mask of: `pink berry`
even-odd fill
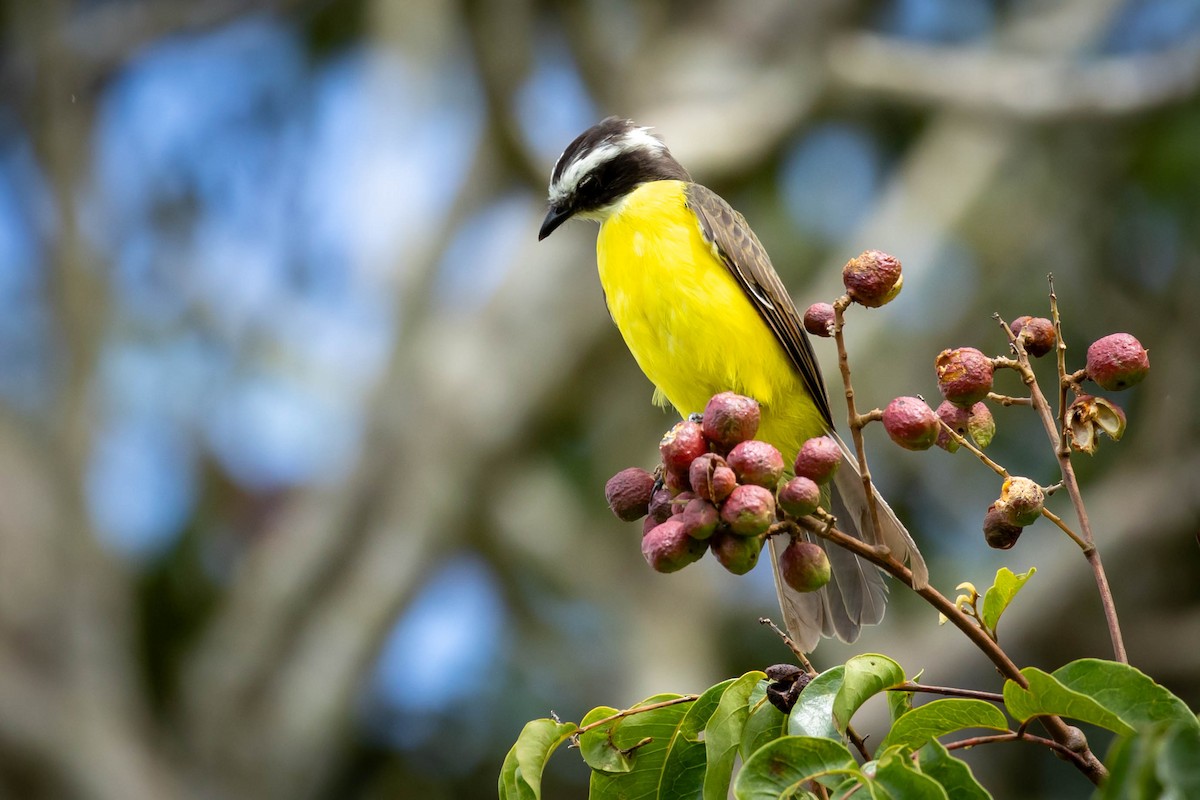
[[[940,424],[938,416],[922,399],[914,397],[898,397],[891,401],[883,413],[883,424],[892,441],[908,450],[925,450],[932,446],[937,440],[940,430]]]
[[[977,349],[968,347],[943,350],[937,357],[935,365],[939,389],[946,400],[962,407],[968,407],[986,398],[992,388],[994,368],[990,359]]]
[[[1141,382],[1149,371],[1148,352],[1135,337],[1126,333],[1114,333],[1095,341],[1088,347],[1086,369],[1088,376],[1104,389],[1112,391],[1123,390]]]

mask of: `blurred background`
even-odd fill
[[[858,394],[869,408],[904,393],[936,398],[932,359],[945,346],[1006,351],[992,315],[1048,314],[1046,273],[1054,272],[1073,369],[1091,340],[1117,330],[1135,333],[1153,354],[1149,380],[1116,398],[1130,417],[1127,437],[1077,461],[1133,662],[1200,708],[1200,464],[1196,368],[1200,293],[1200,3],[1190,0],[882,0],[878,2],[390,2],[386,0],[7,0],[0,28],[0,796],[19,798],[492,798],[500,762],[525,721],[553,712],[574,720],[595,705],[625,706],[658,691],[689,692],[789,657],[757,617],[777,613],[768,569],[737,579],[708,560],[670,577],[652,573],[639,556],[638,529],[607,514],[602,483],[621,467],[654,464],[659,435],[671,424],[609,322],[594,269],[594,227],[580,222],[537,244],[549,168],[575,134],[610,112],[653,126],[697,179],[723,194],[750,219],[801,306],[839,294],[839,265],[868,246],[892,251],[905,262],[905,292],[884,310],[852,311],[847,333]],[[934,583],[948,595],[964,579],[986,588],[998,566],[1039,570],[999,629],[1016,662],[1051,669],[1075,657],[1112,655],[1090,571],[1075,547],[1047,524],[1030,527],[1014,551],[988,551],[978,525],[999,481],[966,453],[904,452],[868,430],[872,472],[929,557]],[[896,590],[887,620],[851,647],[825,642],[814,656],[823,668],[859,652],[884,651],[926,682],[999,689],[995,670],[927,607]],[[1011,745],[967,756],[998,797],[1087,797],[1091,788],[1075,771],[1030,746]],[[998,409],[994,459],[1045,484],[1056,480],[1054,459],[1029,409]],[[584,797],[587,775],[574,751],[551,760],[547,796]],[[837,376],[829,342],[816,342],[827,376]]]

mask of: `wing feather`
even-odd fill
[[[793,301],[773,267],[766,251],[742,215],[717,194],[699,184],[690,183],[684,188],[688,207],[696,214],[704,237],[738,283],[782,346],[801,377],[804,385],[829,429],[834,427],[825,387],[811,346]]]

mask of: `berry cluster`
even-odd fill
[[[976,348],[962,347],[941,351],[934,363],[939,390],[944,400],[935,412],[920,397],[896,397],[879,416],[892,441],[909,450],[925,450],[935,444],[951,453],[960,448],[960,442],[970,440],[979,449],[988,447],[996,431],[995,421],[985,401],[1016,402],[993,394],[993,381],[997,368],[1023,369],[1021,361],[1004,358],[990,358]],[[1086,369],[1063,377],[1064,384],[1074,390],[1076,397],[1062,417],[1070,448],[1089,454],[1095,453],[1100,432],[1117,441],[1123,435],[1126,423],[1124,411],[1112,401],[1081,392],[1081,383],[1089,380],[1108,390],[1121,390],[1139,383],[1149,371],[1148,353],[1134,336],[1119,332],[1096,341],[1088,348]],[[990,546],[1006,550],[1015,544],[1022,530],[1041,516],[1046,491],[1032,480],[1022,477],[1006,477],[1000,496],[989,508],[982,526]],[[1009,327],[1027,355],[1037,358],[1054,351],[1058,343],[1054,325],[1049,319],[1023,316],[1013,321]]]
[[[777,521],[814,514],[821,504],[821,486],[831,479],[843,458],[839,444],[827,436],[805,441],[793,464],[794,477],[785,480],[785,462],[779,450],[767,442],[755,439],[760,420],[760,408],[755,400],[726,391],[711,398],[701,416],[679,422],[662,437],[659,447],[662,462],[655,474],[633,466],[614,475],[605,486],[606,498],[613,513],[625,522],[643,518],[642,555],[656,572],[674,572],[700,559],[708,549],[730,573],[745,574],[757,564],[764,543]],[[829,581],[829,562],[822,547],[796,537],[781,555],[781,568],[786,581],[800,592],[816,590]]]

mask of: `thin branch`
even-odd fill
[[[1122,663],[1129,663],[1111,590],[1098,552],[1095,545],[1088,515],[1071,461],[1069,448],[1065,448],[1064,437],[1031,368],[1028,354],[1021,339],[1014,334],[1010,326],[997,314],[995,318],[1004,330],[1016,355],[1020,373],[1029,390],[1034,409],[1037,413],[1059,462],[1063,485],[1070,498],[1080,525],[1082,539],[1086,544],[1083,551],[1093,571],[1104,612],[1114,653],[1114,659]],[[1060,392],[1064,390],[1060,376]]]
[[[1088,548],[1087,542],[1083,540],[1081,536],[1068,526],[1063,519],[1047,508],[1043,507],[1041,514],[1056,525],[1076,543],[1086,555]]]
[[[943,430],[961,446],[967,449],[994,472],[1006,479],[1010,477],[1007,470],[985,454],[977,447],[966,438],[961,435],[951,427],[944,421],[940,421]]]
[[[851,436],[858,463],[859,472],[867,500],[874,542],[883,543],[883,537],[878,508],[866,459],[862,428],[867,422],[867,418],[859,415],[856,408],[855,397],[844,339],[844,312],[851,302],[849,295],[842,295],[833,304],[835,314],[834,333],[840,371],[845,389],[845,396]]]
[[[1006,407],[1017,405],[1024,406],[1032,406],[1032,399],[1028,397],[1016,397],[989,392],[987,398],[990,401]]]
[[[1003,703],[1004,699],[1002,694],[979,690],[965,689],[954,687],[935,686],[916,683],[910,681],[898,686],[890,687],[886,691],[905,692],[915,692],[935,694],[953,697],[959,697],[983,700],[998,703]]]
[[[916,592],[964,633],[996,666],[1002,675],[1023,688],[1028,688],[1028,682],[1002,648],[978,625],[952,602],[929,584]],[[836,544],[875,564],[912,590],[913,586],[911,570],[890,555],[885,548],[870,545],[814,519],[806,517],[793,521],[789,520],[775,524],[772,529],[782,533],[801,528]],[[1075,763],[1090,781],[1098,785],[1108,776],[1108,770],[1090,750],[1085,743]],[[1057,715],[1039,718],[1053,738],[1064,745],[1078,740],[1078,731],[1068,726]]]
[[[680,704],[694,702],[699,699],[700,695],[684,695],[680,697],[645,705],[634,707],[619,711],[614,714],[581,727],[576,730],[574,735],[580,735],[602,726],[639,713],[655,710]]]
[[[1085,763],[1080,755],[1062,743],[1042,737],[1031,735],[1022,731],[974,737],[946,744],[946,750],[967,749],[982,745],[996,743],[1020,741],[1026,741],[1048,747],[1065,759],[1072,761],[1083,770]]]
[[[760,617],[758,621],[761,624],[769,627],[783,642],[789,649],[808,673],[814,676],[818,674],[806,655],[792,639],[778,626],[770,618],[764,617]]]

